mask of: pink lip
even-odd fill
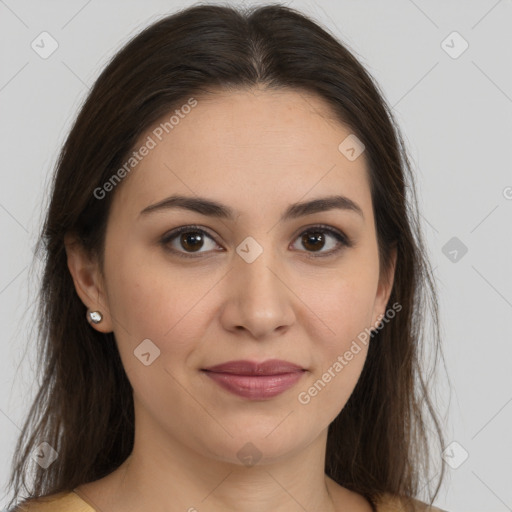
[[[301,371],[304,369],[300,366],[283,360],[274,359],[270,359],[260,363],[246,360],[235,360],[209,367],[204,370],[221,373],[228,373],[240,375],[255,375],[259,376],[272,375]]]
[[[273,359],[260,363],[249,361],[232,361],[211,367],[203,370],[206,374],[222,387],[236,395],[254,400],[274,397],[288,389],[298,382],[306,371],[299,366],[285,361]]]

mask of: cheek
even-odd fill
[[[321,319],[324,327],[321,331],[326,333],[322,336],[330,352],[343,349],[354,338],[372,324],[373,309],[376,296],[378,274],[369,266],[359,264],[348,266],[339,273],[339,277],[332,278],[324,282],[322,287],[309,296],[308,305],[314,314]],[[311,333],[312,339],[315,339],[314,333]]]
[[[167,305],[178,306],[177,294],[175,289],[180,285],[169,286],[160,270],[155,267],[154,262],[148,253],[144,255],[135,244],[130,244],[128,239],[121,243],[111,242],[110,251],[106,250],[106,272],[108,276],[108,298],[114,322],[119,323],[118,327],[127,331],[132,335],[148,337],[155,336],[163,331],[165,327],[155,320],[163,318],[164,308],[164,299],[167,300]],[[167,307],[167,313],[176,309]],[[168,303],[173,297],[176,304]],[[168,323],[173,319],[169,318]]]
[[[314,322],[317,327],[309,335],[314,342],[313,363],[313,373],[310,377],[307,388],[300,388],[305,394],[301,403],[315,402],[312,408],[320,407],[328,417],[328,421],[332,421],[347,402],[359,378],[365,362],[370,341],[369,330],[371,326],[373,307],[377,286],[378,274],[373,269],[372,258],[361,258],[346,265],[338,278],[329,280],[317,293],[311,295],[308,305],[316,316],[321,319],[321,330],[318,322]]]
[[[318,298],[317,311],[328,329],[321,329],[326,333],[322,336],[311,334],[313,342],[311,346],[313,359],[312,372],[305,385],[301,386],[297,400],[308,412],[315,411],[314,416],[324,427],[331,423],[347,403],[360,377],[366,358],[370,340],[369,333],[371,318],[371,306],[373,302],[371,294],[372,286],[363,286],[360,281],[356,283],[347,282],[340,284]]]
[[[183,382],[189,370],[188,360],[201,336],[199,331],[204,330],[204,313],[200,299],[214,284],[211,277],[204,280],[187,279],[185,274],[175,270],[170,274],[170,265],[166,268],[152,264],[138,265],[136,259],[126,256],[118,259],[116,265],[110,269],[109,296],[116,340],[123,366],[135,393],[146,407],[153,408],[153,415],[161,414],[161,409],[170,408],[186,398],[179,382]],[[156,399],[155,389],[165,390],[166,397]]]
[[[138,258],[135,250],[131,252],[127,249],[123,254],[112,255],[111,261],[117,262],[109,267],[108,298],[120,351],[131,352],[145,339],[150,339],[159,349],[163,355],[168,354],[175,355],[192,349],[191,340],[200,338],[197,334],[208,317],[204,295],[214,287],[219,278],[198,270],[192,274],[166,263],[161,257],[153,260],[147,252]]]

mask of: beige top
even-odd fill
[[[31,500],[15,508],[13,512],[98,512],[92,505],[85,501],[74,491],[63,492],[35,500]],[[377,512],[447,512],[434,507],[429,507],[425,504],[419,501],[415,501],[415,507],[414,511],[406,510],[397,497],[387,494],[381,499],[377,505]]]

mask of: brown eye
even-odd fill
[[[195,257],[208,252],[219,247],[211,236],[203,230],[194,226],[183,226],[174,230],[167,234],[162,238],[161,243],[165,248],[179,256],[188,257]],[[206,248],[205,251],[200,249]]]
[[[179,242],[183,248],[189,251],[195,251],[199,250],[202,246],[204,242],[202,234],[199,232],[186,232],[181,234],[179,238]]]
[[[305,231],[302,232],[298,238],[300,238],[300,245],[306,249],[306,253],[311,253],[307,256],[316,257],[321,257],[334,255],[345,247],[350,247],[354,244],[342,233],[329,227],[319,226],[315,226]]]
[[[325,237],[324,233],[318,232],[314,232],[305,232],[302,236],[302,242],[303,246],[310,250],[315,251],[320,250],[324,247],[325,243]]]
[[[182,226],[165,235],[160,242],[165,249],[181,257],[199,257],[203,254],[208,254],[220,247],[211,236],[204,230],[198,227],[197,226]],[[313,257],[326,257],[335,255],[345,247],[353,247],[352,241],[341,232],[330,227],[318,226],[314,226],[302,232],[297,239],[300,239],[300,244],[308,256]]]

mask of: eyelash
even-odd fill
[[[334,237],[337,241],[339,245],[335,248],[326,253],[316,253],[309,251],[305,251],[308,258],[323,258],[336,255],[344,248],[348,248],[353,246],[353,242],[345,235],[342,232],[325,225],[321,224],[309,227],[299,234],[296,239],[307,233],[315,232],[316,233],[328,234]],[[196,225],[187,225],[175,229],[165,235],[160,242],[166,249],[179,257],[186,258],[198,258],[205,252],[199,253],[188,253],[169,248],[169,243],[183,233],[190,232],[198,232],[206,236],[217,243],[211,235],[203,229]]]

